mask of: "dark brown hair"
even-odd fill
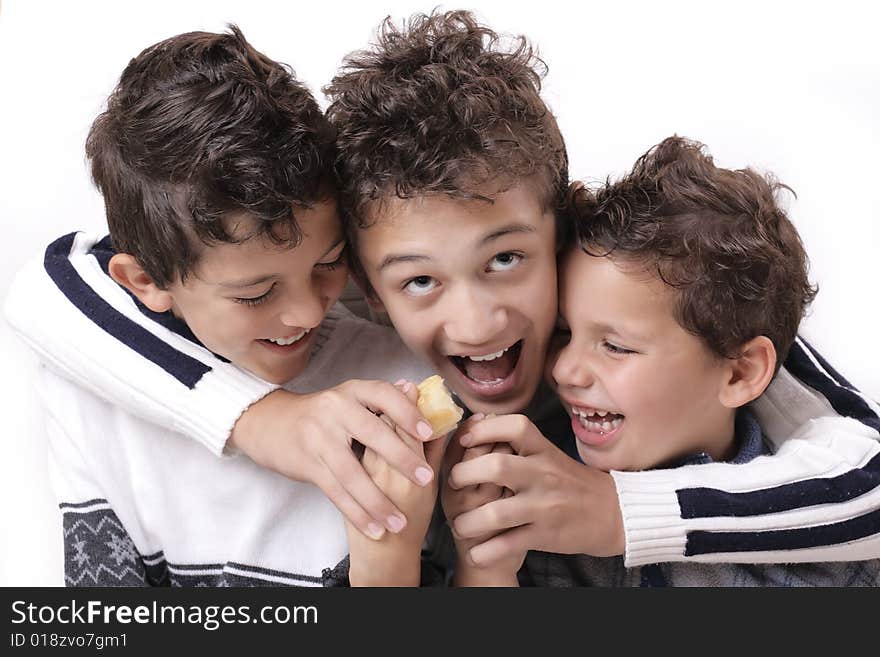
[[[716,167],[702,144],[675,136],[661,142],[639,158],[629,174],[596,190],[577,189],[573,195],[574,231],[578,246],[589,254],[643,264],[676,291],[675,317],[681,326],[698,337],[719,357],[734,358],[746,342],[762,334],[771,340],[777,352],[777,371],[793,342],[802,316],[818,290],[807,281],[808,260],[798,233],[778,203],[780,190],[791,190],[770,176],[764,177],[751,169],[731,170]]]
[[[547,207],[562,206],[567,188],[567,154],[555,118],[540,97],[541,80],[546,68],[523,36],[508,43],[495,32],[479,24],[471,13],[463,11],[414,15],[400,27],[386,17],[371,48],[348,55],[341,71],[324,90],[331,102],[327,114],[338,133],[338,168],[341,204],[350,240],[355,243],[357,227],[367,227],[381,201],[393,197],[405,199],[438,192],[455,198],[492,200],[483,193],[485,185],[500,186],[497,191],[534,176]]]
[[[322,197],[333,174],[333,132],[310,93],[287,66],[276,62],[255,50],[233,24],[226,34],[195,32],[175,36],[147,48],[128,64],[107,103],[107,109],[93,123],[86,146],[94,182],[104,196],[107,219],[115,250],[133,255],[160,288],[186,277],[196,264],[203,246],[223,242],[235,243],[262,233],[278,245],[296,247],[302,236],[293,213],[293,206],[306,207]],[[260,220],[258,229],[245,237],[231,235],[222,220],[228,213],[243,212]]]

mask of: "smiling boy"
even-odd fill
[[[321,323],[340,294],[347,278],[345,244],[334,203],[330,199],[298,211],[296,228],[276,228],[275,233],[280,239],[294,241],[292,230],[301,234],[294,258],[290,249],[254,234],[261,229],[247,215],[230,213],[223,219],[231,228],[231,242],[217,244],[204,250],[193,270],[168,282],[146,275],[133,249],[113,255],[109,262],[109,273],[116,281],[135,293],[139,300],[153,312],[162,313],[171,311],[175,317],[184,318],[187,326],[205,347],[268,382],[284,384],[300,375],[306,367]],[[114,236],[121,249],[125,249],[125,238],[118,237],[124,231],[114,225]],[[313,281],[313,290],[309,291],[304,282]]]
[[[372,289],[404,341],[436,369],[472,411],[503,413],[526,408],[533,398],[543,369],[544,353],[555,321],[556,299],[544,292],[556,286],[554,223],[553,211],[544,209],[529,185],[520,184],[490,196],[492,201],[468,201],[430,194],[418,199],[392,201],[382,206],[382,218],[358,235],[358,254]]]
[[[326,115],[337,128],[341,208],[354,254],[354,269],[373,303],[381,305],[406,343],[442,374],[471,411],[503,413],[527,408],[535,395],[556,312],[555,286],[558,210],[564,202],[568,187],[567,153],[556,120],[539,95],[542,64],[524,38],[509,44],[466,12],[416,15],[401,27],[386,19],[373,48],[351,54],[325,91],[331,101]]]

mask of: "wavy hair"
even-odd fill
[[[492,201],[487,186],[496,193],[525,179],[535,179],[547,208],[563,205],[567,186],[567,152],[555,118],[540,96],[541,80],[547,69],[524,36],[507,40],[481,24],[467,11],[414,15],[399,27],[388,17],[378,30],[376,42],[368,49],[349,54],[340,73],[323,89],[331,101],[326,114],[337,130],[337,166],[341,203],[350,238],[356,241],[355,227],[367,227],[375,217],[377,204],[394,197],[405,199],[436,193],[456,198]]]
[[[86,145],[93,181],[104,196],[106,214],[114,249],[133,255],[161,289],[179,278],[182,282],[197,262],[202,247],[221,242],[236,243],[262,233],[274,243],[293,248],[303,238],[292,208],[307,207],[324,196],[333,179],[334,134],[308,89],[297,80],[290,68],[256,51],[233,24],[225,34],[195,32],[178,35],[151,46],[130,61],[108,101],[106,110],[93,122]],[[222,219],[231,213],[244,213],[259,220],[257,229],[244,237],[232,235]]]
[[[702,144],[673,135],[642,155],[628,174],[597,189],[577,188],[572,192],[573,230],[577,245],[590,255],[643,264],[676,292],[675,316],[680,325],[701,339],[719,357],[735,358],[743,344],[760,334],[770,338],[777,352],[777,371],[796,336],[799,323],[818,290],[808,281],[808,260],[799,235],[778,202],[781,192],[791,190],[771,176],[763,176],[751,169],[731,170],[716,167]]]

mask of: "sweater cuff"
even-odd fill
[[[671,469],[639,472],[610,472],[616,485],[624,527],[626,545],[625,552],[625,566],[629,568],[649,564],[684,560],[687,533],[681,515],[676,491],[678,482]]]
[[[202,377],[188,398],[187,408],[175,418],[177,430],[195,439],[210,450],[216,456],[228,455],[234,453],[226,448],[226,444],[239,417],[254,403],[281,386],[269,383],[235,366],[221,368],[217,368],[208,376]]]

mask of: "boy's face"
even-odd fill
[[[267,381],[274,383],[285,383],[302,373],[308,363],[317,327],[341,293],[347,278],[343,236],[335,202],[318,202],[310,209],[296,210],[296,216],[303,233],[302,242],[292,250],[271,243],[265,236],[257,236],[238,244],[223,243],[205,248],[196,268],[182,284],[178,282],[167,289],[173,297],[173,310],[207,348]],[[232,233],[242,235],[252,228],[254,220],[245,218]]]
[[[417,354],[429,361],[469,408],[476,412],[506,413],[520,411],[529,403],[541,378],[546,347],[556,317],[556,274],[554,217],[543,209],[533,186],[523,183],[494,196],[494,204],[479,200],[463,201],[439,195],[408,200],[394,199],[383,205],[377,221],[359,232],[359,256],[370,283],[405,343]]]
[[[570,337],[561,330],[559,344],[553,344],[547,370],[571,419],[579,454],[585,463],[603,470],[639,470],[663,465],[673,460],[704,451],[716,460],[729,457],[733,435],[733,411],[723,406],[718,398],[724,377],[723,364],[697,337],[683,329],[673,317],[674,292],[654,275],[605,257],[592,257],[575,247],[565,256],[560,273],[560,328],[570,330]]]

